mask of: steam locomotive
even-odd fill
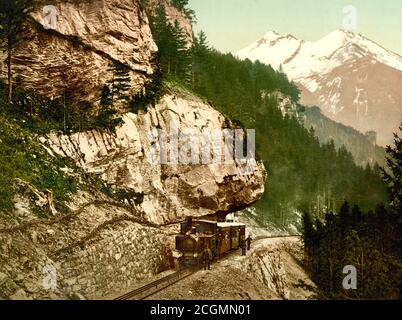
[[[246,228],[245,224],[232,222],[221,222],[206,220],[195,220],[189,219],[180,225],[180,234],[176,236],[176,249],[182,254],[179,260],[180,265],[188,267],[200,267],[202,263],[202,255],[206,247],[209,247],[212,252],[214,259],[218,259],[229,252],[240,248],[242,240],[245,240],[245,232]]]

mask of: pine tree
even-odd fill
[[[363,215],[360,209],[357,205],[354,205],[352,209],[351,216],[352,225],[355,229],[356,228],[360,225],[362,225],[363,219]]]
[[[153,36],[158,47],[158,53],[161,66],[164,73],[168,75],[171,73],[171,59],[173,55],[174,50],[174,46],[172,38],[170,34],[170,27],[168,22],[164,5],[160,3],[157,8],[155,14],[151,19],[151,27]]]
[[[395,147],[387,146],[387,164],[389,172],[384,169],[382,171],[384,179],[388,185],[391,205],[398,209],[400,213],[402,209],[402,193],[401,189],[402,183],[402,139],[399,135],[395,133],[394,135]],[[402,131],[402,122],[398,130]]]
[[[175,67],[174,74],[186,82],[188,82],[188,78],[190,73],[190,66],[191,62],[190,51],[188,47],[188,41],[187,36],[180,26],[178,21],[176,20],[172,28],[171,27],[172,36],[174,44],[174,49],[175,53],[173,57],[174,57],[174,63]]]
[[[115,61],[110,64],[109,69],[113,74],[112,79],[108,82],[111,98],[111,105],[112,107],[118,102],[125,104],[129,103],[130,97],[128,92],[131,87],[130,82],[131,84],[131,78],[129,74],[129,68],[123,64],[117,61]]]
[[[172,0],[173,5],[178,9],[181,11],[183,11],[186,7],[188,4],[188,0]]]
[[[111,91],[108,85],[105,84],[102,88],[101,91],[101,95],[100,106],[103,107],[111,107],[112,105]]]
[[[101,95],[101,99],[98,113],[95,119],[95,127],[105,128],[107,129],[114,130],[118,126],[122,124],[123,122],[122,118],[117,116],[118,112],[113,108],[112,92],[106,83],[102,88]]]
[[[163,75],[160,68],[156,68],[153,73],[152,78],[148,80],[145,84],[144,89],[133,96],[130,102],[130,110],[135,112],[140,109],[144,109],[150,105],[155,106],[158,102],[163,94]]]
[[[188,3],[188,0],[172,0],[173,5],[180,11],[183,12],[190,21],[193,22],[195,21],[195,12],[187,7]]]
[[[180,26],[177,20],[173,24],[168,21],[164,5],[160,3],[157,8],[155,14],[151,19],[151,27],[153,35],[159,50],[158,52],[161,68],[165,75],[173,75],[185,82],[187,82],[190,74],[190,65],[191,61],[187,36]]]
[[[206,35],[202,30],[196,37],[193,33],[193,44],[191,50],[192,65],[191,68],[192,80],[191,78],[192,88],[197,90],[201,89],[201,87],[206,85],[205,82],[207,80],[205,75],[207,70],[205,70],[208,66],[208,54],[210,50],[207,39]]]
[[[27,29],[27,22],[33,9],[33,0],[0,0],[0,43],[5,49],[7,55],[6,59],[8,84],[8,102],[11,102],[13,90],[13,81],[12,62],[13,52],[25,39],[25,33]]]
[[[309,268],[311,268],[312,264],[312,260],[314,255],[314,249],[315,233],[314,224],[310,213],[305,212],[303,215],[302,219],[303,225],[303,236],[305,251],[305,259],[307,260]]]
[[[346,200],[341,207],[339,212],[340,220],[343,221],[349,221],[350,209],[349,203]]]

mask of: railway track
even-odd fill
[[[151,296],[184,279],[197,272],[199,270],[188,269],[184,269],[171,274],[167,276],[150,283],[125,294],[115,299],[116,300],[142,300]],[[283,235],[281,236],[275,236],[256,238],[254,241],[265,239],[284,238],[288,238],[301,237],[301,235]]]
[[[158,292],[182,280],[195,273],[195,270],[187,269],[179,271],[150,283],[142,287],[136,289],[130,292],[115,299],[116,300],[142,300],[153,295]]]
[[[252,241],[255,241],[267,239],[272,239],[293,238],[301,238],[304,236],[300,234],[296,234],[294,235],[283,235],[269,236],[265,236],[257,237]]]

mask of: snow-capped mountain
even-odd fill
[[[237,53],[238,57],[242,59],[258,60],[263,63],[271,65],[274,69],[282,71],[302,89],[302,103],[308,105],[318,105],[326,115],[335,120],[354,127],[363,132],[376,131],[378,135],[378,143],[384,145],[392,142],[392,133],[396,132],[402,119],[402,57],[388,50],[359,34],[341,30],[336,30],[315,43],[297,39],[291,35],[280,35],[275,32],[268,32],[259,40]]]

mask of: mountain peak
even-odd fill
[[[270,30],[263,35],[261,39],[270,39],[268,40],[279,38],[283,38],[294,39],[299,40],[293,35],[288,33],[286,34],[281,34],[274,30]],[[357,36],[358,34],[352,31],[351,31],[344,29],[336,29],[325,36],[321,39],[328,37],[337,37],[335,36],[342,37],[350,37]]]
[[[281,37],[281,35],[275,31],[267,31],[269,32],[265,33],[261,39],[267,40],[271,40],[276,38]]]
[[[298,85],[302,91],[302,101],[311,105],[318,105],[336,120],[355,127],[363,132],[375,130],[379,135],[378,141],[382,144],[388,143],[394,129],[397,130],[400,123],[401,108],[400,99],[401,95],[399,89],[402,82],[402,57],[364,36],[358,33],[342,29],[337,29],[316,41],[308,41],[298,40],[289,35],[279,35],[270,31],[267,36],[275,36],[269,40],[257,42],[238,52],[238,56],[243,59],[247,58],[253,61],[257,60],[285,73],[289,79]],[[381,107],[377,104],[381,100]]]
[[[323,75],[332,71],[333,69],[350,61],[362,58],[367,58],[374,62],[382,63],[398,70],[402,70],[402,57],[384,48],[360,34],[343,29],[337,29],[316,41],[308,41],[300,40],[289,34],[285,35],[281,35],[274,31],[270,31],[265,34],[263,38],[237,53],[240,58],[247,58],[253,61],[257,60],[270,65],[276,70],[282,65],[289,77],[294,80],[315,75]]]
[[[340,28],[341,29],[337,29],[330,33],[331,35],[331,33],[336,34],[354,35],[356,35],[356,33],[352,31]]]
[[[277,36],[279,36],[281,35],[277,32],[273,30],[272,30],[270,31],[269,31],[265,34],[264,34],[263,38],[269,38]]]
[[[269,40],[281,38],[295,39],[297,40],[293,35],[289,34],[282,35],[275,31],[268,31],[267,34],[266,32],[262,38],[262,39],[267,40]]]
[[[326,39],[330,39],[333,41],[341,42],[349,41],[360,36],[356,33],[343,29],[338,29],[328,34],[321,39],[316,42],[322,41]]]

